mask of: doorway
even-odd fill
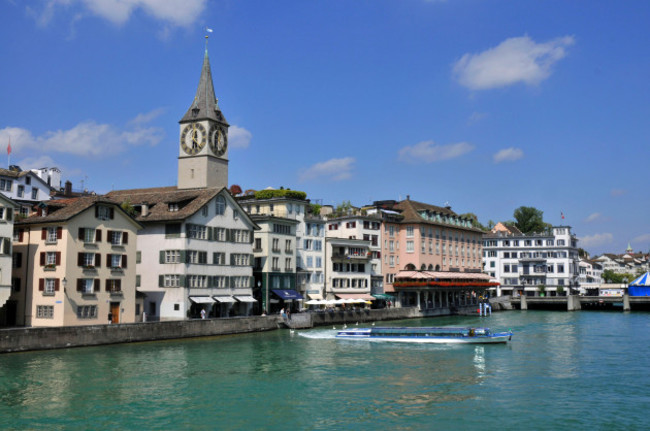
[[[111,323],[115,324],[119,323],[120,303],[118,302],[112,302],[110,303]]]

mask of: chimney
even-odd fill
[[[68,179],[65,183],[64,195],[67,196],[71,196],[72,194],[72,184]]]
[[[142,217],[146,217],[148,215],[149,209],[149,208],[148,204],[144,203],[141,206],[141,215]]]

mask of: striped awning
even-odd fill
[[[257,300],[251,296],[235,296],[234,298],[238,301],[248,303],[257,302]]]
[[[376,298],[369,294],[361,293],[357,293],[359,294],[336,294],[337,297],[341,299],[348,299],[359,300],[370,301],[374,301]]]
[[[197,304],[211,304],[215,302],[215,300],[210,297],[204,296],[190,296],[189,299],[193,302]]]
[[[224,303],[233,303],[237,301],[231,296],[215,296],[213,297],[217,302]]]

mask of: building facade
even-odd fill
[[[490,290],[498,296],[505,295],[549,296],[564,295],[578,292],[579,262],[577,243],[578,239],[571,231],[571,226],[554,226],[550,231],[542,233],[526,234],[504,230],[493,229],[491,233],[484,235],[483,240],[485,271],[501,285]]]
[[[13,288],[12,283],[13,250],[12,243],[14,232],[14,223],[16,212],[19,208],[17,204],[0,193],[0,326],[6,326],[8,321],[15,321],[16,305],[14,302],[7,303],[12,293]]]
[[[482,230],[473,227],[471,219],[459,216],[448,206],[442,207],[414,201],[408,197],[403,201],[385,201],[375,202],[374,206],[384,213],[382,244],[382,268],[385,292],[396,296],[398,306],[416,306],[422,309],[468,305],[475,303],[492,284],[488,275],[482,273]]]
[[[136,251],[137,231],[142,227],[113,202],[100,198],[86,198],[51,201],[39,205],[38,212],[16,223],[14,237],[12,294],[10,298],[14,307],[9,325],[42,326],[68,326],[113,323],[130,323],[136,321]]]
[[[20,216],[25,217],[30,215],[34,206],[41,201],[49,200],[52,188],[41,178],[34,171],[22,171],[18,166],[11,166],[10,169],[0,169],[0,193],[11,199],[19,205],[18,212]]]

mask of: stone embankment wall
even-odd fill
[[[453,313],[448,309],[440,309],[420,311],[416,307],[373,310],[339,310],[302,313],[293,314],[290,320],[283,320],[279,315],[241,317],[217,319],[153,322],[127,324],[45,328],[20,328],[0,330],[0,353],[102,345],[122,343],[223,335],[266,331],[289,327],[295,329],[304,329],[316,326],[351,324],[389,320],[396,320],[449,315]],[[453,314],[469,314],[474,306],[455,310]]]

